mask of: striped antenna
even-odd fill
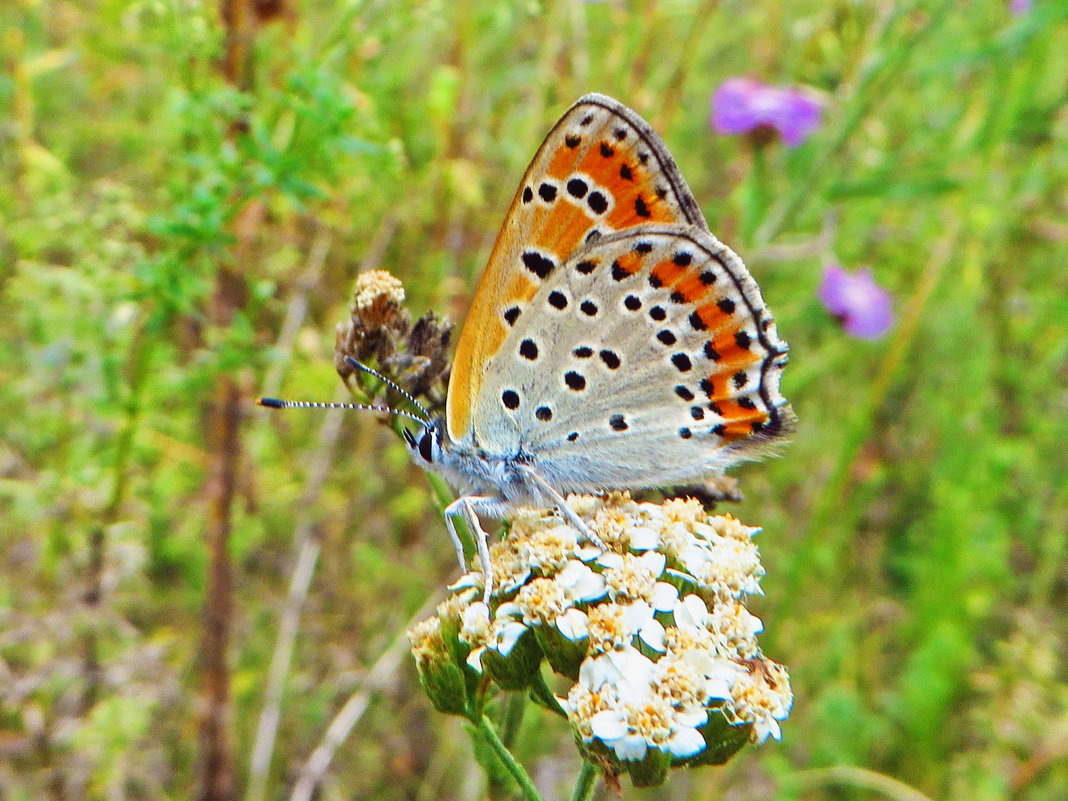
[[[429,420],[430,416],[429,412],[407,391],[392,380],[366,365],[358,361],[351,357],[345,357],[346,363],[350,366],[373,376],[379,379],[395,390],[412,404]]]
[[[291,401],[265,397],[257,398],[256,404],[260,406],[279,409],[295,408],[337,409],[362,410],[384,412],[409,418],[423,426],[429,425],[429,419],[423,419],[406,411],[385,406],[367,404],[336,402]]]

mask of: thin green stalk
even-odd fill
[[[752,151],[752,164],[746,187],[745,210],[743,224],[743,241],[752,241],[759,220],[763,211],[767,206],[767,186],[766,149],[762,143],[751,141]]]
[[[508,748],[514,746],[524,716],[527,700],[523,693],[509,693],[501,716],[502,734],[502,740]]]
[[[572,796],[572,801],[588,801],[592,798],[593,794],[596,789],[600,775],[597,768],[593,763],[583,759],[580,770]]]
[[[483,713],[478,721],[478,731],[510,774],[515,780],[524,797],[528,801],[543,801],[533,782],[523,767],[514,757],[499,737],[495,728],[487,716]]]
[[[555,695],[546,683],[543,674],[539,671],[529,689],[532,697],[539,701],[549,710],[561,716],[566,718],[566,715]]]

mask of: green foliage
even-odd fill
[[[455,576],[454,556],[424,480],[390,432],[369,416],[346,416],[335,450],[321,415],[252,413],[250,401],[266,387],[285,396],[327,400],[333,395],[332,342],[359,266],[388,268],[405,282],[411,306],[460,317],[517,181],[546,128],[583,91],[606,91],[643,112],[665,137],[717,234],[746,258],[793,352],[783,385],[802,422],[783,458],[740,469],[744,520],[763,525],[768,655],[790,666],[797,701],[781,742],[750,749],[724,768],[699,768],[669,786],[677,798],[753,795],[866,798],[915,790],[931,798],[1057,800],[1068,783],[1066,653],[1068,286],[1068,93],[1068,8],[1046,0],[1014,17],[1005,2],[815,3],[360,2],[287,4],[293,15],[257,28],[245,89],[224,80],[218,65],[227,45],[216,5],[199,2],[17,2],[0,4],[0,754],[0,796],[15,798],[190,798],[196,791],[200,635],[206,568],[204,488],[213,464],[205,418],[218,375],[233,375],[247,400],[230,543],[236,596],[231,657],[237,778],[243,788],[300,531],[321,548],[287,680],[267,797],[282,798],[342,704],[427,598]],[[473,757],[422,697],[406,660],[331,762],[329,791],[339,797],[472,797]],[[758,159],[745,140],[714,135],[707,123],[709,95],[722,79],[739,74],[818,88],[827,102],[823,128],[801,148],[768,147]],[[899,322],[885,341],[850,340],[816,300],[822,265],[867,266],[894,295]],[[530,708],[516,749],[536,777],[578,773],[574,744],[554,716]],[[244,284],[230,321],[220,325],[211,307],[226,274]]]

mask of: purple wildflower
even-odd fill
[[[1033,4],[1033,0],[1010,0],[1009,5],[1010,14],[1021,15],[1025,14],[1031,10]]]
[[[747,78],[732,78],[723,82],[713,94],[711,124],[716,131],[723,134],[734,135],[757,132],[762,128],[776,130],[787,146],[794,147],[803,143],[820,124],[822,109],[819,99],[807,90],[772,86]]]
[[[824,269],[823,280],[819,290],[820,299],[830,313],[841,321],[847,333],[855,337],[865,339],[875,339],[884,335],[891,327],[894,319],[891,296],[886,290],[876,284],[869,270],[863,269],[851,274],[835,264]]]

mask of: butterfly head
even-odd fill
[[[409,429],[404,429],[403,434],[409,450],[413,458],[417,463],[426,468],[435,468],[441,464],[445,449],[443,442],[442,421],[438,419],[422,422],[422,427],[414,432]]]

